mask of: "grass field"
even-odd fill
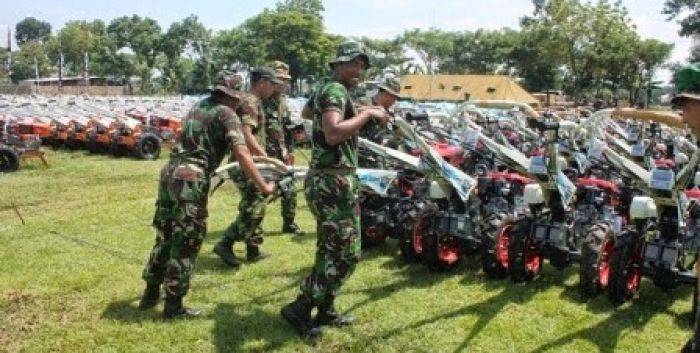
[[[419,265],[406,266],[399,260],[395,243],[365,252],[357,271],[345,285],[338,299],[338,307],[358,317],[359,322],[351,328],[329,330],[315,345],[300,340],[278,315],[281,306],[296,296],[300,279],[311,267],[315,241],[312,218],[301,196],[297,221],[308,235],[296,237],[280,234],[279,203],[270,205],[264,226],[267,236],[263,248],[274,257],[234,270],[225,269],[210,249],[236,213],[234,186],[229,183],[210,200],[209,234],[201,253],[187,304],[207,310],[204,319],[168,323],[160,319],[160,310],[140,311],[135,307],[144,286],[139,274],[153,243],[151,221],[158,170],[168,157],[152,162],[87,155],[83,152],[49,152],[51,167],[47,169],[33,161],[25,162],[21,171],[0,177],[0,351],[51,352],[461,352],[677,352],[690,335],[689,315],[692,290],[685,286],[667,294],[645,280],[640,301],[614,308],[604,295],[586,302],[579,296],[576,266],[560,273],[548,266],[538,281],[522,285],[485,279],[477,258],[448,273],[434,274]],[[24,226],[11,206],[14,202],[26,221]],[[238,243],[237,251],[243,255],[243,247]]]

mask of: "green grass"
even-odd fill
[[[228,184],[210,200],[209,235],[202,250],[187,304],[207,310],[205,319],[166,323],[160,319],[160,310],[140,311],[135,307],[143,286],[139,275],[154,240],[150,224],[159,169],[167,160],[167,155],[154,162],[63,152],[49,152],[50,169],[35,161],[24,161],[21,171],[0,177],[0,351],[55,352],[402,352],[678,352],[690,334],[689,315],[692,291],[687,286],[666,294],[645,280],[640,301],[614,308],[604,295],[586,302],[578,295],[576,266],[561,272],[547,266],[541,278],[531,284],[515,285],[508,280],[488,281],[480,271],[477,258],[448,273],[434,274],[419,265],[405,265],[398,259],[396,244],[390,241],[385,246],[365,252],[357,271],[345,285],[338,299],[338,306],[358,317],[359,322],[351,328],[328,330],[320,341],[312,345],[297,338],[290,327],[278,317],[279,308],[296,296],[300,280],[311,268],[315,243],[314,222],[300,196],[298,223],[310,234],[296,238],[280,234],[279,203],[269,206],[264,226],[268,234],[263,247],[274,257],[233,271],[223,267],[210,249],[236,213],[234,185]],[[10,204],[15,203],[27,223],[23,226]]]

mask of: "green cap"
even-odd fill
[[[274,69],[271,68],[266,66],[262,66],[251,70],[251,74],[255,74],[260,76],[262,78],[268,79],[274,83],[279,84],[283,84],[283,83],[277,76],[277,74]]]
[[[700,62],[698,63],[693,63],[682,68],[677,71],[674,76],[674,82],[676,94],[672,100],[672,104],[677,104],[684,99],[689,99],[700,100]]]
[[[392,75],[386,75],[379,80],[378,84],[378,88],[388,93],[393,95],[398,98],[402,98],[400,91],[400,83],[398,79]]]
[[[218,72],[215,78],[214,83],[214,87],[211,92],[219,91],[231,97],[235,98],[240,99],[244,96],[241,90],[243,86],[243,77],[240,75],[232,71],[224,69]]]
[[[345,63],[351,61],[357,57],[361,57],[365,61],[366,69],[371,68],[369,57],[365,52],[363,47],[360,42],[352,41],[347,41],[342,43],[338,49],[337,56],[335,59],[329,62],[329,65],[332,69],[335,64],[340,63]]]

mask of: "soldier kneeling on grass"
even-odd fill
[[[241,122],[235,111],[244,96],[239,90],[243,78],[229,72],[221,72],[217,78],[217,83],[210,96],[200,101],[191,109],[182,123],[182,133],[173,147],[169,162],[161,171],[153,225],[156,231],[155,244],[143,272],[143,278],[147,285],[139,305],[141,309],[153,308],[160,300],[160,286],[164,283],[165,295],[164,317],[177,318],[199,316],[201,311],[184,307],[182,301],[188,290],[196,259],[206,234],[207,200],[210,184],[210,177],[228,152],[239,162],[244,172],[262,193],[270,194],[274,191],[275,185],[265,181],[256,168],[241,130]]]

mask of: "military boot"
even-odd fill
[[[225,237],[224,237],[214,246],[213,252],[218,255],[225,264],[231,267],[240,267],[240,262],[236,257],[232,250],[232,245],[233,247],[232,241]]]
[[[342,315],[335,309],[334,302],[335,297],[331,296],[323,302],[318,308],[318,312],[315,321],[315,326],[334,326],[339,327],[346,326],[350,325],[354,323],[356,319],[352,316],[348,315]]]
[[[300,228],[299,227],[294,221],[295,220],[291,219],[285,218],[283,223],[282,232],[284,233],[288,233],[292,234],[299,235],[302,233]]]
[[[270,257],[271,255],[260,250],[260,247],[256,245],[247,244],[246,247],[246,256],[247,260],[253,262],[261,260]]]
[[[313,303],[304,296],[300,294],[295,301],[284,306],[280,311],[281,315],[295,330],[301,337],[315,337],[319,336],[321,332],[319,328],[314,326],[311,317],[311,312],[314,307]]]
[[[146,310],[144,309],[149,309],[157,305],[160,300],[160,285],[148,283],[145,289],[142,297],[139,303],[139,309]]]
[[[166,296],[164,308],[164,317],[167,319],[184,319],[200,317],[202,315],[202,311],[197,309],[188,308],[184,307],[182,302],[183,298],[181,296],[167,295]]]

